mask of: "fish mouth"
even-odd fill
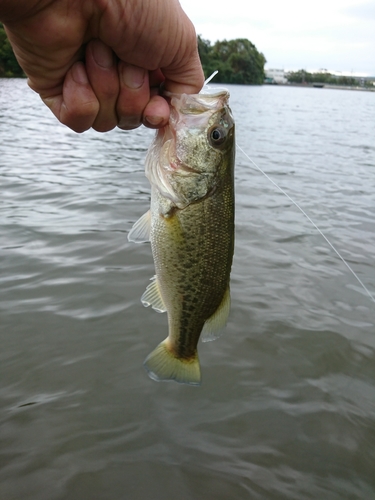
[[[206,87],[204,86],[198,94],[178,94],[164,90],[162,90],[161,94],[173,108],[177,109],[184,114],[199,114],[203,112],[215,110],[222,106],[229,98],[229,93],[226,88],[216,87]]]

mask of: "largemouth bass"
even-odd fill
[[[129,241],[140,242],[151,241],[156,274],[140,300],[146,306],[151,306],[159,312],[168,311],[169,336],[146,358],[144,365],[153,380],[170,380],[193,385],[200,385],[201,377],[197,346],[201,334],[209,340],[215,338],[216,332],[225,326],[230,308],[229,285],[234,246],[234,163],[235,153],[234,122],[228,103],[229,93],[223,88],[210,93],[188,95],[169,94],[171,113],[169,124],[158,131],[146,157],[146,175],[151,185],[151,208],[133,227],[128,236]]]

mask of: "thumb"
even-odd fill
[[[187,59],[182,60],[179,65],[172,65],[162,69],[163,75],[165,76],[164,87],[166,91],[179,94],[183,93],[190,94],[194,94],[199,93],[203,86],[204,82],[204,76],[197,48],[196,51],[190,55]]]

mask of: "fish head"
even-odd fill
[[[228,176],[233,177],[235,143],[234,134],[234,120],[228,104],[229,92],[223,88],[212,93],[206,94],[166,94],[170,102],[171,113],[168,125],[158,131],[155,139],[149,150],[146,162],[146,174],[152,186],[156,188],[162,196],[171,201],[175,207],[182,209],[190,204],[206,197]]]

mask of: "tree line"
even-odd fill
[[[199,54],[206,79],[215,71],[219,71],[214,81],[218,83],[241,84],[263,84],[265,77],[264,67],[266,59],[263,53],[259,52],[254,44],[247,39],[243,38],[232,40],[219,40],[212,44],[209,40],[205,40],[199,35],[197,41]],[[336,76],[324,71],[311,73],[303,69],[285,74],[289,83],[320,83],[333,85],[352,86],[358,85],[358,78],[347,76]],[[22,77],[26,76],[15,57],[3,26],[0,22],[0,77]]]
[[[213,45],[210,41],[198,36],[198,50],[204,72],[206,79],[216,70],[219,70],[214,82],[238,84],[262,84],[265,78],[264,67],[266,60],[265,56],[257,50],[254,44],[247,39],[241,38],[233,40],[216,41]]]
[[[8,39],[4,27],[0,22],[0,77],[20,77],[25,76],[14,55],[13,50],[10,43]]]
[[[329,73],[325,71],[321,72],[310,73],[302,69],[294,72],[290,72],[286,75],[289,82],[292,83],[320,83],[332,85],[353,86],[358,85],[358,78],[351,77],[347,76],[336,76]]]

